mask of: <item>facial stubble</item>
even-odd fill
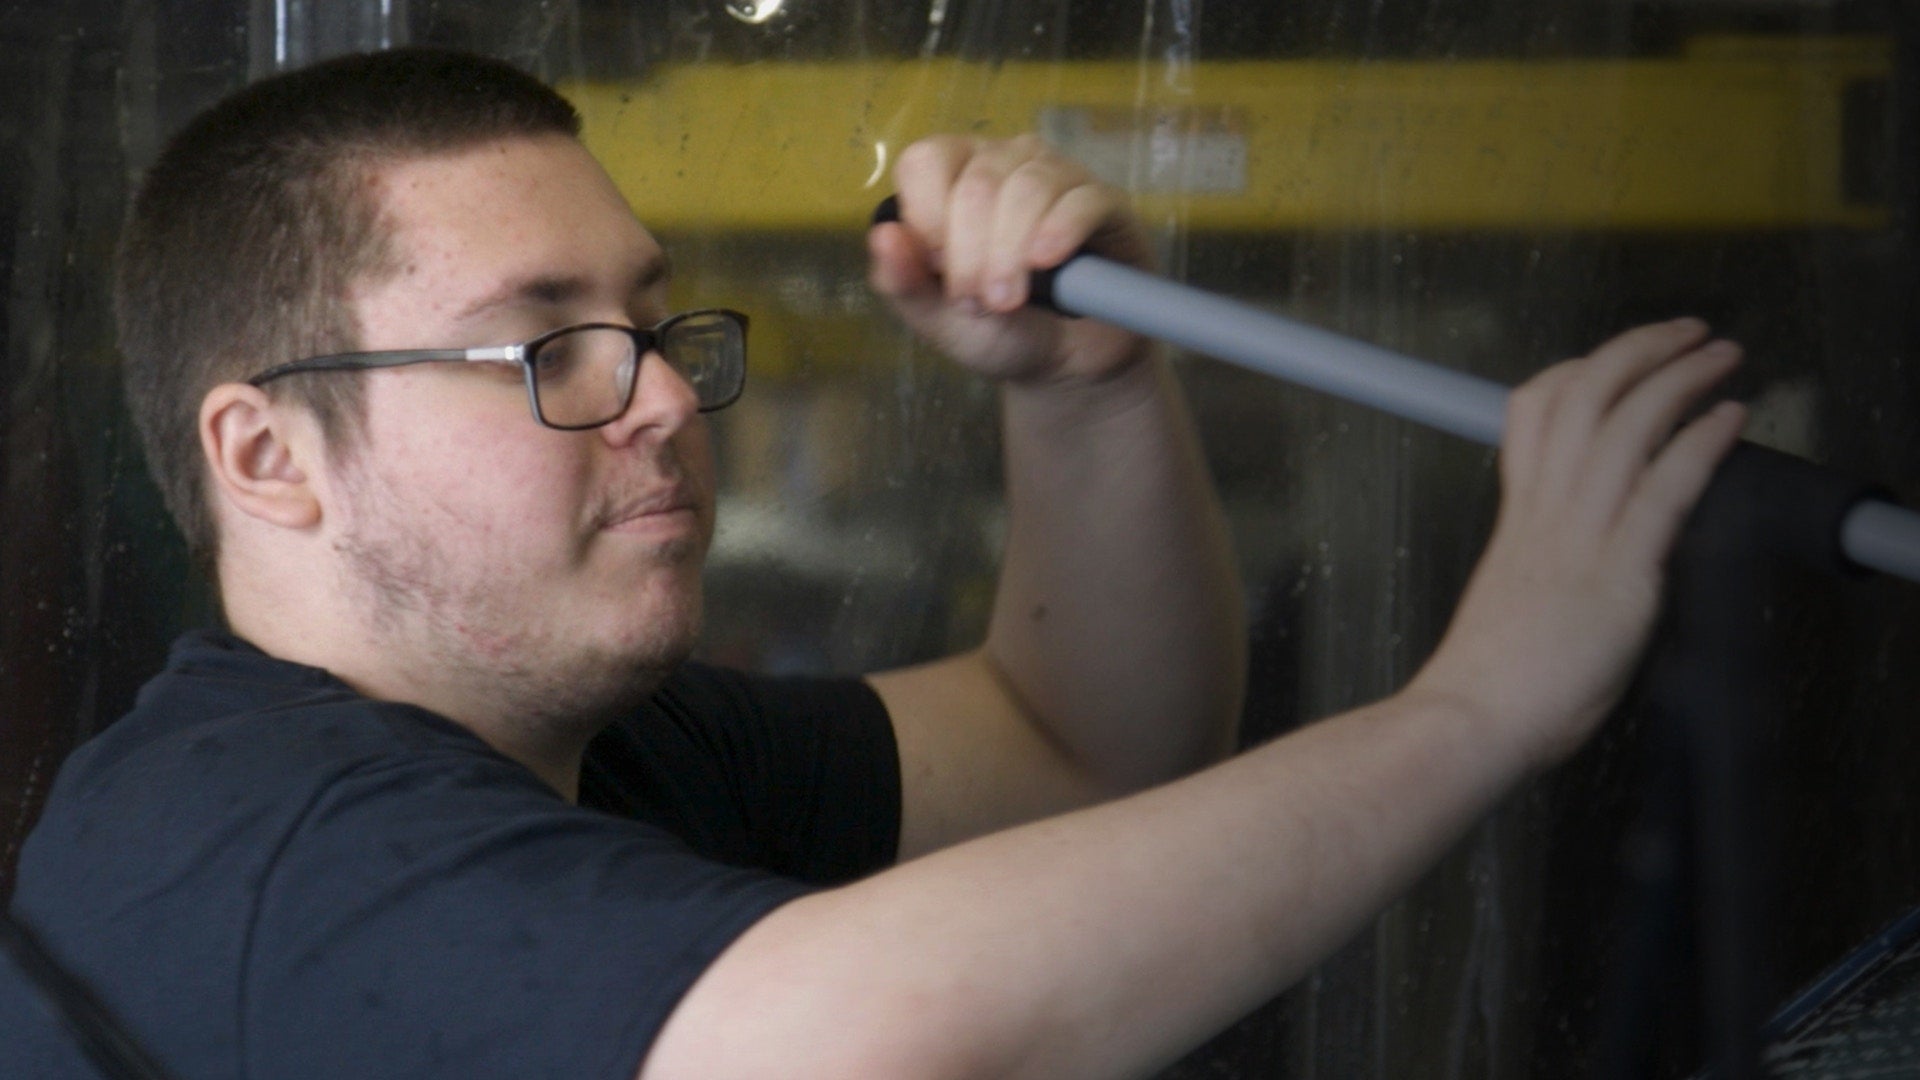
[[[546,610],[560,584],[534,580],[517,553],[485,544],[475,558],[457,556],[435,541],[441,535],[485,536],[444,507],[403,521],[393,508],[410,504],[381,479],[362,474],[348,485],[354,520],[336,544],[344,582],[365,614],[370,646],[430,668],[415,674],[421,681],[459,688],[458,697],[494,713],[490,717],[458,716],[453,719],[507,726],[540,740],[584,741],[617,717],[638,708],[690,651],[702,620],[699,569],[707,547],[704,533],[631,545],[619,555],[644,563],[644,580],[670,582],[666,596],[633,596],[630,603],[657,605],[634,635],[596,636],[593,627],[574,626]]]

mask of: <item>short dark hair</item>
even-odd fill
[[[196,559],[211,568],[219,545],[197,431],[199,404],[211,389],[287,360],[358,348],[360,329],[346,301],[352,285],[393,269],[389,238],[366,177],[371,169],[393,161],[459,150],[499,138],[580,134],[580,116],[569,102],[530,74],[493,59],[437,49],[408,48],[338,58],[249,85],[198,115],[168,143],[138,188],[121,242],[114,293],[127,399],[151,470]],[[331,448],[347,452],[359,435],[364,408],[358,379],[293,377],[271,384],[270,391],[312,409]]]

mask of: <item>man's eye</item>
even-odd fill
[[[536,374],[543,378],[552,378],[563,377],[579,364],[579,350],[564,343],[556,342],[540,350],[533,358]]]

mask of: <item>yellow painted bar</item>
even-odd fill
[[[702,64],[664,68],[637,84],[586,83],[562,87],[583,111],[588,141],[650,226],[664,230],[813,231],[858,228],[889,185],[884,168],[900,147],[928,131],[965,130],[999,134],[1038,129],[1132,191],[1148,216],[1202,230],[1473,229],[1694,230],[1881,226],[1886,207],[1849,199],[1842,182],[1842,104],[1849,87],[1889,77],[1891,48],[1883,39],[1704,39],[1672,58],[1545,61],[1244,61],[1145,66],[1127,62],[980,63],[949,60],[798,64]]]

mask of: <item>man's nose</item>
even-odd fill
[[[689,382],[673,368],[657,350],[650,350],[639,358],[635,375],[637,383],[627,409],[619,416],[601,429],[603,436],[616,445],[622,445],[652,433],[663,439],[669,437],[689,423],[699,412],[697,394]]]

